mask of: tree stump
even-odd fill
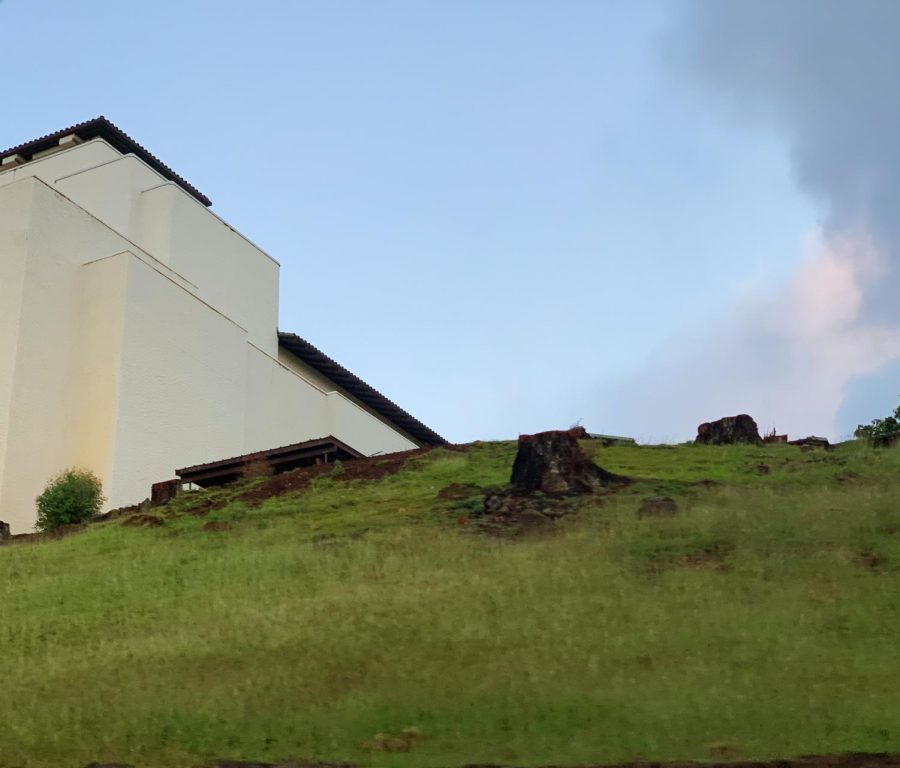
[[[743,414],[732,417],[726,417],[712,422],[699,425],[697,437],[695,441],[698,444],[719,445],[748,444],[758,445],[762,442],[756,422],[748,415]]]
[[[511,483],[515,493],[531,493],[537,491],[550,495],[590,493],[603,486],[626,483],[627,479],[600,468],[584,455],[577,442],[577,437],[583,430],[576,428],[568,431],[553,431],[519,436],[518,449],[512,470]]]

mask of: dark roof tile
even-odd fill
[[[397,426],[422,444],[429,445],[440,445],[448,443],[445,439],[409,414],[376,390],[308,342],[295,334],[279,332],[279,344],[309,366],[336,384],[358,400],[372,409],[389,422]]]
[[[15,154],[21,154],[30,160],[33,154],[58,146],[59,139],[74,133],[86,141],[100,136],[116,149],[124,154],[134,154],[166,178],[176,183],[205,206],[212,206],[212,201],[102,115],[94,119],[83,122],[0,152],[0,158]]]

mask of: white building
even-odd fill
[[[173,469],[331,435],[366,455],[441,443],[441,437],[300,338],[278,332],[278,263],[210,211],[207,198],[107,120],[101,117],[0,153],[0,516],[18,533],[33,528],[36,498],[51,477],[69,466],[87,467],[102,478],[110,509],[145,499],[151,483],[172,477]]]

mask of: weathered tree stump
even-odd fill
[[[697,437],[695,441],[698,444],[721,445],[744,444],[752,444],[756,445],[762,442],[756,422],[748,415],[744,414],[732,417],[727,417],[711,422],[699,425]]]
[[[567,431],[551,431],[519,437],[518,450],[512,470],[511,483],[515,492],[528,493],[538,491],[550,495],[590,493],[603,486],[628,482],[627,478],[618,476],[599,467],[584,455],[577,442],[577,437],[583,430],[577,428]]]

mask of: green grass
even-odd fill
[[[859,445],[805,453],[794,448],[628,447],[589,450],[606,469],[640,479],[624,491],[591,499],[551,532],[514,539],[488,538],[457,522],[468,502],[440,502],[435,494],[450,482],[497,486],[507,481],[515,445],[486,442],[464,453],[436,450],[397,475],[373,483],[322,478],[304,492],[270,500],[258,507],[234,503],[201,518],[187,514],[202,495],[180,497],[175,516],[159,529],[133,529],[111,522],[65,540],[0,548],[0,766],[77,768],[93,760],[125,760],[141,766],[184,768],[217,758],[280,760],[305,756],[379,766],[426,768],[492,761],[525,765],[708,758],[723,745],[749,759],[843,751],[900,751],[900,448],[875,451]],[[395,733],[414,725],[425,737],[410,754],[369,753],[360,746],[378,733]],[[673,518],[637,519],[640,499],[661,491],[677,499],[681,511]],[[229,520],[234,530],[212,534],[201,529],[209,519]],[[213,493],[226,500],[236,494],[232,487]]]

